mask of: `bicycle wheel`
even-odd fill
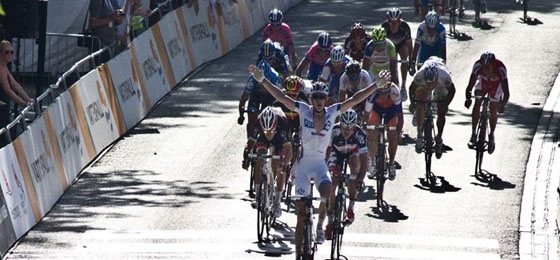
[[[303,244],[302,251],[303,249],[302,256],[302,260],[313,260],[313,254],[314,256],[313,247],[313,237],[312,224],[309,220],[305,220],[304,225],[304,231]]]
[[[486,149],[487,144],[486,137],[486,126],[487,128],[486,121],[487,121],[485,117],[481,115],[480,119],[479,120],[476,132],[476,135],[477,139],[475,147],[476,147],[476,157],[475,172],[475,176],[478,176],[479,173],[481,173],[481,167],[483,159],[483,156]]]
[[[425,171],[426,181],[431,185],[435,185],[436,181],[435,175],[431,172],[431,166],[433,150],[433,146],[434,144],[432,132],[433,126],[433,122],[431,118],[426,118],[424,122],[425,122],[424,131],[424,145],[425,159],[426,173]]]
[[[263,176],[259,185],[259,191],[256,195],[257,207],[257,232],[258,242],[263,242],[264,238],[264,233],[267,228],[268,217],[267,214],[267,200],[266,196],[268,196],[267,192],[268,186],[267,182],[266,177]]]
[[[251,198],[255,198],[254,180],[255,168],[255,160],[251,159],[250,162],[250,169],[251,167],[250,174],[249,192],[249,197]]]
[[[345,199],[343,194],[337,194],[335,207],[334,212],[334,216],[332,226],[331,256],[331,259],[338,259],[340,255],[340,250],[341,246],[344,227],[343,218],[343,213],[345,209],[344,203]]]
[[[383,200],[384,184],[386,179],[385,175],[386,169],[385,148],[385,144],[379,144],[379,147],[378,152],[376,158],[376,173],[377,179],[376,177],[377,197],[376,201],[377,203],[377,207],[379,208],[383,206]]]

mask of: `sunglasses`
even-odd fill
[[[313,94],[312,99],[317,100],[325,100],[327,97],[324,95],[314,95]]]
[[[330,50],[330,48],[320,48],[319,47],[320,51],[325,52],[329,52]]]
[[[272,28],[273,27],[277,27],[281,26],[282,23],[278,22],[279,23],[271,23]]]
[[[344,129],[349,130],[354,128],[355,124],[341,124],[341,127]]]
[[[10,54],[14,54],[14,51],[12,50],[8,50],[4,51],[4,53],[5,55]]]
[[[359,75],[354,75],[356,76],[350,76],[349,79],[351,81],[358,81],[360,77]]]
[[[271,130],[263,130],[263,132],[265,135],[274,134],[275,132],[275,130],[273,129]]]
[[[385,41],[375,41],[373,42],[375,46],[381,46],[385,44]]]
[[[401,22],[398,20],[389,20],[388,23],[393,24],[398,24]]]

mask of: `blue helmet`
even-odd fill
[[[261,46],[260,52],[262,55],[264,59],[269,59],[273,57],[275,53],[275,49],[274,42],[273,42],[269,39],[268,39],[264,41]]]
[[[321,32],[317,38],[317,40],[318,46],[323,49],[326,49],[331,47],[332,43],[332,39],[328,33],[323,32],[322,34]]]
[[[280,10],[275,8],[269,12],[269,16],[268,16],[270,23],[277,24],[282,22],[283,18],[283,14]]]
[[[432,11],[426,15],[425,20],[426,25],[430,28],[435,28],[439,25],[440,21],[439,16],[438,14]]]

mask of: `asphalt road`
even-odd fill
[[[85,170],[79,179],[65,194],[47,216],[10,251],[5,259],[152,259],[264,259],[268,257],[293,259],[291,237],[295,224],[295,214],[285,212],[274,231],[278,242],[262,245],[256,244],[256,212],[252,209],[247,195],[248,173],[240,168],[241,155],[245,140],[245,128],[237,125],[237,104],[248,75],[246,67],[255,61],[261,36],[254,35],[229,54],[208,64],[185,81],[160,103],[142,123],[116,143],[91,166]],[[359,197],[356,207],[356,222],[347,229],[342,251],[350,259],[518,259],[519,217],[524,174],[531,143],[544,103],[559,69],[560,54],[555,37],[560,34],[558,10],[560,5],[556,0],[536,1],[530,14],[543,23],[531,26],[520,21],[520,8],[514,5],[514,1],[489,2],[488,13],[482,15],[491,28],[474,28],[471,24],[473,17],[472,6],[467,5],[467,17],[456,27],[464,35],[459,39],[448,39],[448,65],[457,88],[457,93],[449,111],[443,141],[453,149],[433,162],[433,171],[444,185],[434,190],[422,185],[424,158],[414,152],[415,131],[410,123],[411,115],[405,114],[405,138],[398,151],[397,160],[402,166],[395,181],[387,183],[385,197],[390,209],[383,213],[374,207],[374,181],[366,180],[367,188]],[[466,147],[470,132],[470,111],[463,107],[464,93],[472,64],[486,50],[492,51],[507,65],[511,97],[505,113],[500,117],[496,134],[496,152],[485,158],[483,169],[499,177],[493,183],[481,182],[474,178],[474,152]],[[383,21],[387,7],[399,6],[415,32],[417,26],[409,1],[358,1],[306,1],[285,13],[285,20],[292,28],[298,52],[301,58],[320,31],[328,31],[340,45],[353,23],[359,21],[369,28]],[[330,243],[320,246],[318,259],[326,259]]]

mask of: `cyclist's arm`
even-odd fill
[[[249,95],[245,92],[244,91],[239,101],[238,109],[239,113],[239,117],[244,117],[245,105],[249,98]]]
[[[451,103],[454,97],[456,90],[456,89],[453,82],[452,81],[448,87],[447,86],[448,91],[447,98],[447,107]]]
[[[303,59],[302,59],[298,65],[295,70],[295,75],[301,77],[301,74],[304,68],[308,66],[309,62],[309,60],[308,62],[305,58]]]
[[[509,79],[505,78],[504,79],[502,82],[502,88],[503,94],[502,99],[500,102],[500,112],[503,113],[505,107],[509,100],[510,94],[509,89],[509,85],[508,80]]]
[[[365,88],[355,93],[353,96],[341,103],[341,113],[346,111],[351,108],[357,105],[364,100],[374,92],[378,89],[376,83],[373,83],[371,84]]]
[[[476,74],[472,73],[471,73],[468,85],[467,86],[465,92],[465,96],[468,101],[471,97],[472,90],[477,79],[477,78]]]
[[[262,71],[261,71],[255,66],[251,64],[249,67],[249,71],[253,76],[253,73],[257,73],[257,70],[261,74],[262,78],[261,85],[276,99],[283,104],[289,109],[293,111],[295,111],[295,101],[294,101],[262,75]]]

